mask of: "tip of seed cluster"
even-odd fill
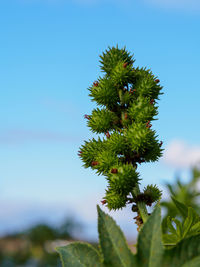
[[[95,166],[99,164],[99,162],[97,161],[93,161],[92,164],[92,166]]]
[[[128,64],[127,62],[123,64],[123,67],[126,68]]]
[[[148,128],[151,128],[152,127],[152,123],[151,125],[149,120],[146,124],[147,129]]]
[[[158,79],[156,79],[155,82],[158,83],[161,81]]]
[[[84,118],[89,120],[90,118],[90,116],[86,114],[85,113]]]
[[[105,134],[107,138],[110,138],[110,133],[107,131]]]
[[[101,202],[104,206],[107,202],[105,199],[101,201]]]
[[[128,92],[132,94],[136,91],[136,89],[132,89]]]
[[[97,87],[99,83],[97,82],[99,81],[95,81],[93,84],[94,87]]]
[[[111,171],[111,173],[115,173],[113,174],[118,173],[118,169],[117,168],[113,168]]]
[[[78,156],[81,156],[83,152],[82,151],[78,151]]]

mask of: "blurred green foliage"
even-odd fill
[[[73,241],[74,239],[73,233],[81,232],[82,226],[71,218],[67,218],[63,224],[58,227],[54,227],[46,224],[38,224],[31,227],[21,232],[14,234],[5,236],[0,239],[0,267],[20,267],[24,266],[31,267],[61,267],[60,261],[58,255],[54,249],[57,244],[54,242],[59,242],[59,240],[66,241]]]
[[[198,167],[194,167],[191,171],[191,177],[189,181],[190,182],[185,183],[181,182],[180,177],[176,178],[176,180],[173,184],[167,183],[169,184],[166,184],[167,189],[170,196],[189,207],[192,207],[200,216],[200,170]],[[171,218],[179,217],[177,218],[182,219],[184,218],[170,197],[169,200],[161,201],[161,205],[164,209],[166,213],[165,214],[162,224],[163,232],[166,233],[167,229],[167,219],[170,215]]]
[[[65,222],[58,227],[53,227],[46,224],[37,224],[22,232],[2,237],[0,240],[0,266],[3,267],[45,267],[60,267],[61,265],[58,255],[54,250],[50,251],[48,250],[47,245],[56,240],[74,240],[73,233],[81,230],[81,225],[76,222],[71,218],[68,218]],[[171,197],[184,204],[189,207],[192,207],[196,213],[200,215],[200,169],[196,167],[191,170],[191,178],[187,183],[183,183],[180,178],[177,178],[174,183],[166,185],[170,197],[169,200],[161,201],[161,205],[165,211],[165,215],[162,222],[163,232],[171,234],[169,227],[169,218],[178,218],[182,223],[184,220],[184,216],[177,207]],[[167,217],[168,219],[168,225],[167,222]],[[187,210],[185,210],[186,214]]]

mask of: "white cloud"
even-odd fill
[[[144,2],[155,5],[156,6],[165,8],[176,9],[182,10],[182,9],[186,10],[190,10],[195,11],[200,10],[200,1],[198,0],[144,0]]]
[[[166,147],[163,158],[162,157],[163,162],[174,167],[179,168],[185,168],[190,167],[196,165],[200,163],[200,146],[191,146],[187,144],[183,141],[179,140],[174,140]]]

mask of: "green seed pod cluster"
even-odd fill
[[[144,191],[133,198],[133,203],[134,201],[137,205],[138,202],[144,202],[147,206],[151,206],[152,204],[153,203],[158,201],[159,200],[160,200],[162,194],[161,192],[156,185],[148,185],[148,186],[144,188]],[[135,205],[133,205],[132,209],[134,209]]]
[[[104,175],[108,182],[108,186],[104,200],[109,209],[118,209],[122,208],[126,205],[129,196],[140,180],[138,172],[136,171],[137,165],[143,162],[152,162],[158,160],[162,153],[162,142],[158,141],[155,131],[151,129],[151,121],[154,120],[158,112],[157,100],[159,100],[159,96],[162,88],[159,83],[160,81],[153,75],[151,71],[145,68],[134,67],[134,62],[133,55],[127,52],[125,48],[121,49],[117,47],[108,48],[100,57],[100,66],[104,76],[97,79],[89,88],[89,95],[94,102],[100,107],[93,110],[91,115],[84,115],[88,120],[87,124],[91,131],[98,134],[105,134],[105,137],[87,141],[81,146],[79,155],[84,163],[84,167],[90,167],[97,172],[98,175]],[[158,192],[155,187],[147,187],[146,191],[153,199],[157,198]]]

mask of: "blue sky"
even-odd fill
[[[166,149],[164,156],[158,163],[150,164],[140,167],[143,184],[156,183],[162,187],[165,180],[173,181],[174,175],[178,170],[186,180],[189,175],[189,166],[200,160],[200,138],[199,110],[200,90],[199,86],[200,50],[200,5],[198,1],[145,0],[141,1],[108,1],[79,0],[75,1],[31,0],[12,0],[0,2],[0,86],[1,90],[0,105],[0,198],[0,218],[3,222],[0,228],[1,233],[38,220],[58,220],[67,213],[74,214],[81,220],[92,225],[96,218],[96,205],[103,196],[106,185],[105,178],[96,176],[92,171],[82,168],[82,163],[77,156],[77,152],[83,141],[92,137],[83,118],[83,114],[90,114],[95,105],[89,100],[87,88],[100,75],[99,56],[107,47],[115,45],[124,46],[135,55],[136,66],[147,66],[158,76],[164,88],[160,103],[158,121],[152,123]],[[123,218],[132,218],[129,210],[114,215],[125,230],[128,226]],[[91,235],[95,235],[95,229]]]

